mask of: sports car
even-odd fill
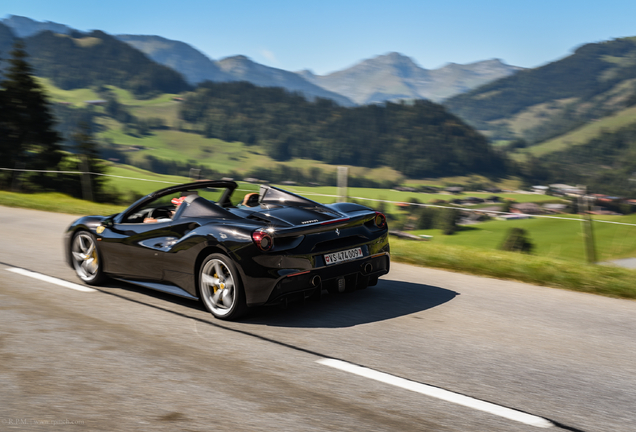
[[[319,298],[323,290],[333,293],[365,288],[376,284],[380,275],[388,274],[390,267],[390,251],[386,218],[382,213],[355,203],[322,204],[273,186],[261,185],[258,193],[250,192],[235,201],[232,197],[238,186],[234,181],[201,181],[161,189],[140,199],[121,213],[109,216],[85,216],[72,223],[66,231],[64,239],[66,260],[84,283],[98,285],[108,277],[190,299],[200,300],[211,314],[220,319],[237,319],[253,306],[285,303],[296,299]]]

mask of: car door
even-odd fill
[[[104,268],[106,272],[122,277],[143,280],[160,281],[163,277],[163,256],[162,249],[171,238],[169,227],[172,221],[151,223],[115,223],[105,228],[101,235],[102,237],[100,248],[105,259]]]

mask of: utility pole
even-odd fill
[[[582,226],[586,249],[586,255],[588,263],[593,264],[597,262],[596,250],[595,243],[592,220],[590,200],[587,194],[587,188],[583,186],[583,194],[578,196],[579,208],[579,212],[582,212]]]
[[[347,189],[348,171],[348,167],[343,167],[339,166],[337,169],[337,173],[338,195],[338,202],[347,202],[347,196],[348,194]]]

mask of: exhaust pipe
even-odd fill
[[[371,263],[366,263],[363,268],[363,273],[365,274],[369,274],[373,271],[373,267]]]
[[[321,280],[320,276],[316,275],[311,279],[311,284],[313,287],[317,287],[320,286],[321,282]]]

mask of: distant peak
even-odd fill
[[[393,63],[399,63],[419,66],[416,63],[412,58],[400,53],[396,52],[391,52],[378,56],[369,61],[381,61]]]
[[[226,57],[220,60],[221,61],[233,61],[248,62],[252,62],[252,60],[248,57],[244,55],[237,55],[233,56]]]
[[[481,61],[479,61],[472,64],[498,64],[502,65],[506,64],[500,59],[498,58],[494,58],[490,59]]]
[[[375,59],[388,59],[393,61],[404,60],[411,60],[411,58],[400,53],[396,52],[391,52],[375,57]]]

